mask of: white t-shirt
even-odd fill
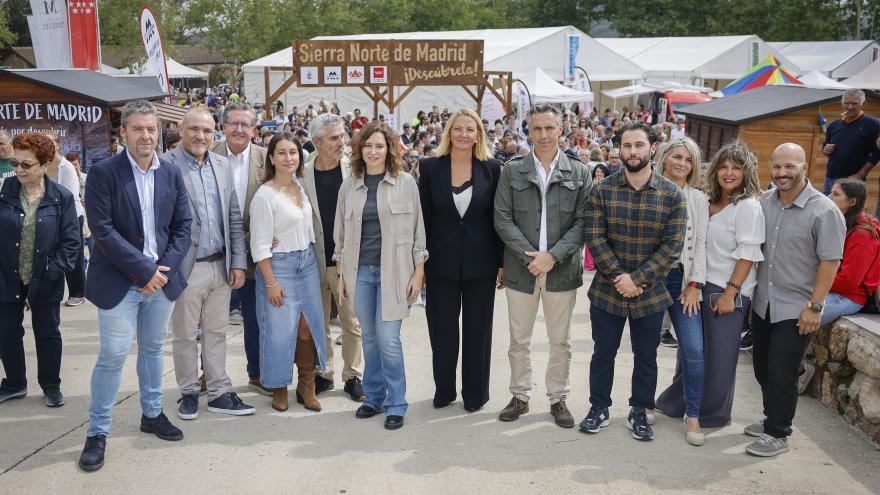
[[[58,178],[57,183],[69,190],[73,194],[77,216],[80,217],[85,214],[84,207],[80,199],[80,181],[75,168],[73,164],[63,157],[58,166]]]
[[[559,152],[558,147],[556,154],[550,165],[550,169],[549,173],[545,172],[544,167],[541,163],[536,154],[533,153],[536,171],[541,188],[541,203],[542,209],[540,223],[539,244],[538,248],[539,252],[547,252],[547,209],[546,194],[548,185],[559,159]]]
[[[757,263],[764,260],[761,248],[765,238],[765,224],[763,210],[757,198],[746,198],[735,204],[730,204],[722,210],[709,218],[706,240],[706,281],[724,289],[732,274],[737,261],[743,258]],[[756,285],[756,266],[754,263],[741,288],[741,294],[750,298]]]
[[[291,197],[269,185],[264,183],[255,193],[250,206],[250,240],[252,257],[255,263],[271,257],[273,252],[305,251],[315,240],[315,236],[312,218],[312,208],[305,190],[298,184],[303,203],[302,208],[297,205]],[[277,238],[279,244],[273,249],[271,248],[273,237]]]

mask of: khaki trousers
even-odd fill
[[[173,335],[172,348],[176,378],[181,394],[198,394],[200,389],[198,381],[199,375],[199,351],[196,339],[198,335],[198,326],[201,325],[202,364],[206,376],[209,401],[221,396],[231,388],[231,381],[225,370],[227,346],[226,339],[231,291],[225,271],[225,258],[211,262],[196,262],[187,281],[188,285],[177,300],[171,318]]]
[[[353,377],[362,378],[362,342],[361,329],[350,303],[341,303],[336,276],[337,266],[326,267],[326,275],[325,282],[321,289],[324,313],[324,327],[326,338],[326,360],[327,368],[322,376],[329,380],[333,380],[334,370],[334,343],[330,329],[331,296],[336,302],[338,309],[338,315],[342,329],[342,355],[344,365],[341,378],[345,381]]]
[[[537,278],[533,293],[529,294],[506,288],[510,326],[510,342],[508,354],[511,370],[510,393],[521,400],[529,401],[532,382],[532,373],[530,353],[531,349],[530,344],[539,304],[543,302],[543,308],[549,345],[549,355],[545,378],[547,394],[552,404],[566,399],[569,392],[569,375],[571,356],[570,324],[577,291],[551,292],[546,291],[546,275]]]

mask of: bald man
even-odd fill
[[[762,194],[761,202],[765,217],[765,242],[762,248],[764,260],[758,264],[757,283],[752,302],[751,326],[753,338],[753,365],[756,378],[762,388],[764,419],[746,427],[744,433],[759,438],[745,448],[747,452],[757,456],[770,457],[789,451],[789,440],[798,397],[797,385],[800,363],[812,335],[819,328],[827,296],[842,258],[846,230],[843,215],[831,200],[813,187],[806,178],[807,165],[803,148],[795,144],[785,143],[775,149],[770,159],[771,175],[776,187]]]

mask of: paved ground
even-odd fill
[[[732,426],[710,432],[705,446],[697,448],[685,444],[680,421],[659,417],[653,443],[635,442],[624,425],[632,359],[626,336],[617,364],[612,427],[593,437],[553,425],[542,381],[548,352],[541,317],[532,348],[536,383],[530,413],[514,423],[499,423],[497,413],[508,401],[506,301],[503,295],[497,298],[493,350],[492,399],[482,411],[468,415],[458,402],[442,410],[433,410],[430,350],[423,310],[417,307],[402,327],[411,406],[403,429],[391,433],[382,428],[382,419],[356,420],[355,406],[340,390],[321,395],[322,413],[308,412],[296,404],[284,414],[271,410],[269,398],[251,393],[244,386],[246,379],[241,327],[231,327],[228,368],[242,398],[258,408],[256,416],[236,418],[208,413],[202,397],[200,417],[189,423],[175,418],[177,395],[169,340],[166,353],[165,409],[187,437],[181,442],[165,442],[137,431],[140,416],[134,358],[127,362],[104,469],[86,475],[75,467],[86,429],[90,375],[97,351],[96,309],[90,305],[62,309],[64,352],[62,376],[67,405],[57,410],[44,408],[37,386],[33,339],[26,339],[31,397],[0,405],[0,493],[31,494],[56,493],[305,493],[309,494],[414,493],[451,493],[462,488],[487,493],[656,493],[777,494],[880,493],[880,452],[861,434],[812,398],[801,397],[791,452],[774,459],[755,458],[742,451],[749,440],[740,430],[760,413],[759,393],[747,354],[741,356]],[[587,409],[588,360],[592,349],[585,289],[580,290],[574,317],[570,407],[579,421]],[[670,382],[674,366],[674,350],[659,349],[660,387]]]

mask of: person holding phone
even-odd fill
[[[723,427],[730,423],[740,336],[756,282],[756,263],[764,260],[761,248],[765,238],[764,215],[759,201],[760,188],[756,162],[753,154],[745,144],[735,141],[723,146],[712,159],[707,176],[706,194],[709,199],[709,220],[706,237],[706,283],[703,289],[702,307],[704,338],[704,389],[700,410],[700,425],[705,428]]]

